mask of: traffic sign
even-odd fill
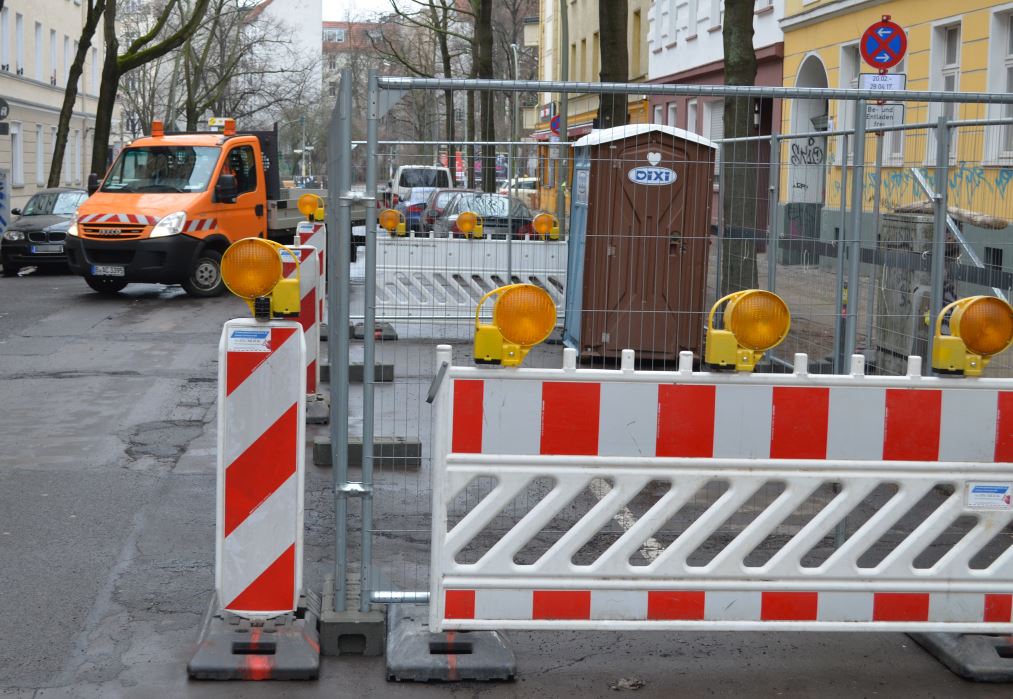
[[[559,135],[560,133],[561,124],[560,115],[556,115],[551,119],[550,124],[550,130],[555,134]]]
[[[899,126],[903,124],[904,120],[904,105],[899,103],[889,103],[885,104],[866,104],[866,129],[869,131],[876,131],[888,127]]]
[[[904,57],[907,47],[907,38],[902,28],[885,16],[881,21],[873,24],[864,33],[860,42],[860,51],[863,59],[868,65],[878,69],[887,69],[898,64]]]
[[[901,73],[883,74],[864,73],[859,75],[859,89],[871,91],[881,91],[885,92],[894,91],[903,91],[906,87],[906,74]]]
[[[9,114],[10,109],[7,101],[0,97],[0,121],[6,120]]]

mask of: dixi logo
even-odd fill
[[[655,186],[675,184],[676,178],[676,172],[668,168],[653,166],[639,166],[628,171],[628,179],[635,184],[639,184]]]

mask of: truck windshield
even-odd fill
[[[216,147],[174,145],[130,148],[124,150],[116,160],[101,188],[102,192],[200,192],[207,188],[219,158],[220,148]]]

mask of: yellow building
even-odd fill
[[[568,41],[566,48],[562,46],[562,25],[559,0],[541,0],[539,4],[538,31],[526,32],[526,44],[538,44],[540,76],[542,80],[566,80],[581,82],[598,82],[601,64],[598,13],[598,0],[566,0]],[[560,110],[560,95],[555,93],[540,93],[532,137],[546,145],[538,147],[540,199],[542,208],[555,209],[555,168],[558,160],[551,147],[550,119]],[[628,0],[627,38],[629,57],[629,82],[644,82],[648,77],[648,52],[647,41],[649,0]],[[568,140],[572,141],[591,131],[598,113],[599,97],[591,94],[569,94],[567,108]],[[631,95],[628,101],[628,122],[641,123],[648,121],[648,102],[644,95]],[[562,76],[562,60],[565,50],[568,60],[568,76]]]
[[[858,88],[859,74],[877,72],[860,58],[859,41],[865,29],[887,15],[906,31],[908,43],[906,58],[889,72],[907,74],[907,90],[925,91],[1010,93],[1013,89],[1013,2],[998,3],[987,0],[856,0],[785,0],[784,35],[784,86],[792,87]],[[1013,220],[1013,186],[1013,126],[968,127],[951,130],[948,204]],[[930,166],[936,161],[936,141],[931,129],[914,129],[883,136],[883,175],[880,181],[883,210],[926,198],[916,183],[912,169]],[[815,201],[824,194],[827,207],[839,208],[841,185],[841,138],[826,139],[824,151],[831,167],[806,174],[789,166],[782,180],[783,201]],[[796,99],[784,105],[782,133],[800,133],[821,128],[850,128],[854,121],[852,102]],[[933,122],[942,114],[955,120],[1013,117],[1009,105],[907,103],[904,118],[906,124]],[[866,141],[866,164],[873,164],[877,145],[875,135]],[[874,180],[868,179],[863,193],[867,209],[874,192]],[[782,153],[791,158],[790,143]]]

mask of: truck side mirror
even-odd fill
[[[99,181],[98,177],[96,173],[90,173],[88,177],[87,186],[87,191],[89,195],[93,194],[98,190],[99,186]]]
[[[235,175],[223,173],[219,177],[215,186],[215,197],[216,201],[226,203],[234,203],[238,195],[238,185]]]

